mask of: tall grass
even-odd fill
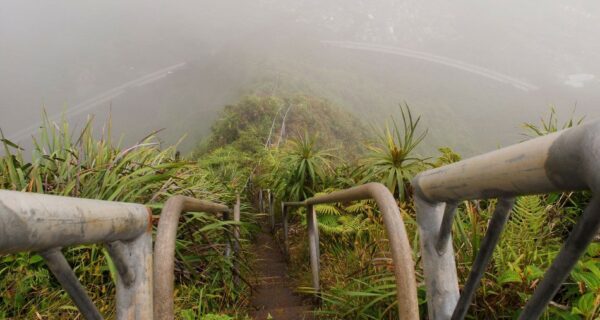
[[[99,135],[94,133],[92,119],[88,120],[83,129],[75,134],[66,121],[59,123],[50,122],[45,115],[40,134],[33,138],[33,147],[29,161],[24,155],[24,150],[2,136],[4,156],[0,157],[0,188],[21,191],[87,198],[142,203],[159,213],[165,199],[171,195],[182,194],[231,204],[235,195],[220,184],[209,181],[209,173],[195,162],[178,159],[176,145],[163,148],[154,134],[147,136],[134,145],[126,148],[111,140],[110,121]],[[177,317],[192,313],[227,312],[237,314],[245,302],[245,289],[234,286],[231,272],[232,258],[224,257],[223,252],[227,239],[225,225],[214,216],[200,213],[187,216],[181,224],[177,244]],[[66,294],[47,270],[41,257],[33,253],[0,256],[0,318],[77,318],[79,314]],[[114,318],[114,275],[106,252],[101,246],[92,245],[64,249],[65,255],[94,302],[106,317]],[[247,268],[242,258],[242,272],[246,273]],[[242,235],[247,236],[246,228],[242,228]]]

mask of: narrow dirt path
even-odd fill
[[[254,247],[257,257],[258,285],[254,288],[256,289],[251,299],[251,306],[253,310],[250,313],[251,317],[256,320],[274,319],[275,320],[292,320],[313,319],[309,312],[311,309],[303,300],[300,296],[296,295],[290,287],[290,280],[287,274],[287,266],[284,255],[281,251],[276,241],[263,224],[263,230],[258,236]]]

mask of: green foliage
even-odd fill
[[[284,148],[277,155],[277,161],[278,165],[273,169],[274,186],[277,194],[280,199],[289,199],[293,201],[303,200],[313,195],[318,189],[318,187],[325,178],[325,176],[333,170],[331,162],[335,157],[330,152],[330,150],[323,150],[317,144],[316,137],[305,134],[296,140],[289,140]]]
[[[241,192],[244,188],[252,167],[254,160],[251,155],[232,146],[227,146],[218,148],[203,156],[198,161],[198,165],[207,172],[207,180],[211,181],[214,183],[220,183],[228,190],[237,192]]]
[[[233,201],[237,192],[244,194],[250,180],[259,186],[273,189],[278,199],[299,201],[321,192],[328,192],[372,181],[383,182],[395,195],[413,247],[415,262],[420,260],[415,214],[408,182],[419,170],[458,162],[462,158],[450,148],[439,148],[440,156],[431,164],[414,153],[428,132],[419,130],[420,117],[413,117],[408,106],[401,106],[401,122],[393,121],[380,132],[378,140],[367,145],[369,152],[365,157],[358,150],[362,127],[355,118],[345,115],[325,100],[304,95],[286,96],[250,96],[227,108],[212,128],[212,135],[196,153],[196,162],[177,158],[175,146],[162,150],[152,134],[130,148],[115,146],[110,138],[110,124],[103,136],[95,138],[90,120],[80,134],[73,136],[66,123],[54,124],[45,119],[42,133],[35,140],[31,160],[24,160],[21,147],[1,137],[6,156],[0,157],[0,187],[7,189],[101,199],[145,203],[157,212],[168,195],[182,194],[228,203]],[[317,311],[318,318],[345,319],[394,319],[398,318],[391,255],[381,215],[373,200],[317,205],[316,210],[321,239],[321,274],[323,303]],[[588,193],[558,193],[541,196],[525,196],[518,199],[469,312],[469,318],[515,318],[535,289],[589,199]],[[233,286],[232,260],[223,254],[229,240],[228,225],[211,215],[194,213],[181,218],[176,246],[176,313],[182,319],[226,319],[243,318],[248,289]],[[36,254],[0,255],[0,318],[26,318],[56,316],[64,318],[75,318],[79,314]],[[578,263],[544,315],[544,319],[598,319],[600,315],[600,244],[593,244]],[[459,279],[466,279],[486,231],[496,202],[491,201],[465,201],[459,205],[453,227],[453,236]],[[103,313],[113,317],[114,276],[108,255],[99,245],[65,249],[65,255]],[[291,268],[301,292],[312,293],[307,287],[310,283],[304,209],[299,209],[300,214],[292,212],[290,218]],[[559,124],[554,109],[542,125],[524,124],[531,135],[543,135],[581,123],[581,119]],[[242,237],[247,240],[256,226],[249,204],[245,200],[243,207]],[[427,316],[421,263],[416,268],[422,318]],[[250,274],[246,251],[238,261],[243,277]],[[352,155],[363,159],[359,164],[352,161]],[[306,132],[318,132],[320,140]],[[249,242],[242,239],[243,248]]]
[[[254,139],[245,139],[249,144],[243,146],[250,151],[255,151],[266,143],[266,137],[272,125],[275,116],[279,114],[283,104],[283,100],[270,96],[263,97],[255,96],[249,96],[242,99],[238,104],[225,106],[220,118],[215,123],[211,128],[212,133],[209,144],[211,150],[216,148],[234,143],[244,135],[250,132]]]
[[[287,138],[301,135],[305,132],[318,132],[323,146],[327,148],[343,146],[346,150],[347,157],[355,159],[359,152],[359,142],[366,137],[366,130],[360,120],[324,99],[300,94],[289,94],[284,96],[264,95],[253,95],[245,97],[235,104],[226,106],[220,116],[211,129],[211,135],[205,143],[196,151],[196,155],[200,156],[217,148],[230,145],[243,152],[250,154],[260,153],[263,148],[276,148],[284,143]]]
[[[542,136],[559,131],[565,129],[580,125],[583,121],[585,117],[575,118],[574,112],[568,120],[561,124],[559,124],[558,116],[556,114],[556,109],[553,107],[551,107],[550,112],[547,119],[541,119],[541,124],[537,125],[533,123],[528,122],[523,124],[525,131],[525,135],[532,137]]]
[[[377,181],[381,182],[387,186],[389,190],[401,200],[404,200],[407,194],[406,186],[415,174],[426,166],[425,160],[415,155],[415,148],[422,142],[428,132],[425,131],[419,134],[417,129],[421,117],[413,118],[412,114],[408,105],[400,106],[402,125],[400,129],[396,121],[392,118],[392,129],[387,125],[380,136],[377,144],[371,144],[367,146],[370,152],[364,162],[363,167],[365,171],[365,177],[361,183],[369,181]]]
[[[111,142],[110,122],[103,135],[98,137],[92,130],[93,124],[91,118],[80,133],[74,134],[65,121],[59,124],[50,122],[45,116],[41,132],[35,140],[30,160],[25,160],[22,149],[3,138],[5,155],[0,158],[0,187],[5,189],[108,200],[144,203],[158,212],[166,198],[174,194],[183,194],[218,201],[231,201],[235,196],[221,185],[210,182],[210,173],[202,169],[194,162],[188,162],[178,158],[175,146],[160,150],[158,141],[152,134],[131,147],[123,148]],[[181,236],[177,242],[177,264],[176,273],[178,298],[176,302],[177,309],[196,308],[200,290],[205,295],[201,301],[204,312],[237,310],[245,292],[233,286],[231,271],[232,259],[223,257],[224,246],[227,241],[225,225],[213,216],[194,214],[185,217],[178,230]],[[75,318],[79,316],[71,300],[48,271],[40,256],[30,253],[0,256],[0,316],[11,318]],[[106,252],[101,246],[93,245],[67,248],[63,250],[67,259],[100,311],[108,318],[114,317],[115,276]],[[243,259],[239,261],[244,275],[248,272]],[[241,233],[247,237],[248,233],[244,224]]]
[[[458,153],[454,152],[451,148],[447,147],[442,147],[437,150],[442,154],[438,157],[433,165],[435,167],[440,167],[449,164],[457,162],[462,160],[462,158]]]

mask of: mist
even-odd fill
[[[0,126],[7,138],[26,147],[39,126],[43,108],[53,120],[64,116],[76,127],[91,114],[100,126],[109,116],[113,122],[113,135],[124,138],[124,143],[133,143],[150,132],[164,128],[160,137],[170,144],[187,135],[181,148],[188,151],[205,136],[224,105],[233,103],[245,95],[259,92],[277,94],[301,92],[325,97],[370,123],[380,124],[392,115],[398,116],[398,104],[406,102],[430,130],[425,144],[452,147],[468,156],[522,140],[522,122],[536,122],[554,106],[563,120],[574,113],[589,120],[600,117],[600,3],[589,1],[512,1],[494,2],[460,1],[263,0],[257,1],[25,1],[7,0],[0,9]]]

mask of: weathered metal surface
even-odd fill
[[[390,246],[394,267],[399,314],[401,319],[418,319],[419,315],[415,274],[411,248],[400,211],[393,196],[385,186],[379,183],[370,183],[344,190],[333,192],[329,194],[310,198],[303,202],[285,202],[284,206],[298,206],[307,205],[307,210],[308,218],[313,217],[316,225],[316,216],[312,209],[314,205],[326,203],[343,202],[367,199],[374,199],[378,206],[382,214]],[[313,283],[315,269],[313,266]],[[318,237],[316,246],[318,249]]]
[[[590,179],[597,168],[598,147],[597,145],[600,134],[600,120],[585,125],[551,134],[438,168],[421,173],[414,180],[413,184],[422,198],[430,202],[445,202],[455,200],[480,199],[545,193],[566,190],[580,190],[592,188],[593,184]]]
[[[174,261],[176,236],[180,215],[184,212],[202,212],[217,213],[230,212],[230,209],[224,205],[183,196],[173,196],[167,200],[161,213],[156,238],[154,253],[154,319],[161,320],[174,318],[174,304],[173,300],[174,284]]]
[[[259,189],[258,202],[259,212],[262,213],[264,212],[264,207],[263,194],[263,190],[261,189]]]
[[[83,316],[88,320],[99,320],[104,319],[87,294],[72,270],[59,248],[55,248],[40,252],[40,254],[44,259],[48,267],[53,274],[71,298]]]
[[[64,197],[9,191],[0,191],[0,253],[13,253],[23,251],[38,251],[44,258],[49,268],[74,301],[82,314],[88,319],[101,319],[102,317],[94,306],[58,248],[65,246],[99,243],[106,243],[119,272],[119,279],[116,284],[117,291],[116,308],[117,318],[131,320],[152,319],[152,265],[150,212],[144,205]]]
[[[123,242],[124,246],[122,248],[125,257],[127,257],[128,265],[132,266],[133,281],[129,286],[123,281],[117,281],[116,288],[116,298],[117,319],[140,320],[153,319],[153,281],[152,234],[150,228],[146,232],[135,239],[130,241]]]
[[[308,237],[309,245],[310,262],[311,266],[312,280],[312,285],[315,292],[320,292],[320,259],[319,236],[318,223],[315,209],[313,205],[308,205],[306,210],[307,218]]]
[[[240,280],[239,273],[239,267],[238,260],[240,256],[240,251],[241,247],[240,240],[240,228],[239,224],[241,220],[241,205],[240,196],[238,193],[236,196],[236,202],[234,206],[233,215],[233,221],[237,224],[233,226],[234,249],[233,247],[234,253],[233,267],[234,271],[234,284],[237,286]]]
[[[275,219],[274,200],[275,200],[272,194],[270,189],[268,189],[268,197],[269,213],[271,228],[271,232],[274,232],[275,228]]]
[[[444,213],[444,203],[475,199],[508,198],[520,195],[591,189],[596,195],[600,190],[600,120],[584,125],[541,137],[419,174],[413,181],[421,243],[428,302],[429,316],[435,319],[450,319],[458,301],[458,285],[450,233],[451,219],[451,208]],[[536,319],[542,314],[545,308],[598,230],[600,223],[598,200],[593,200],[571,234],[521,315],[521,319]],[[461,319],[466,312],[461,304],[454,319]],[[487,247],[482,254],[482,262],[491,251]],[[492,247],[497,240],[492,237],[486,245]],[[471,294],[467,289],[465,299],[469,300]],[[446,216],[443,223],[441,216]]]
[[[121,240],[130,240],[145,232],[148,226],[148,212],[145,206],[136,204],[64,197],[39,194],[0,190],[0,253],[12,253],[24,251],[41,251],[52,248]]]
[[[116,241],[114,242],[106,243],[106,247],[119,274],[119,278],[127,287],[133,284],[135,280],[134,268],[129,258],[126,244],[120,241]]]
[[[451,236],[445,243],[446,245],[438,250],[437,246],[439,235],[439,231],[445,209],[445,203],[440,203],[432,204],[423,200],[416,194],[414,198],[417,212],[417,220],[420,242],[423,271],[425,275],[425,282],[427,290],[428,315],[430,319],[450,319],[456,304],[459,298],[459,291],[454,252]]]
[[[438,253],[443,254],[443,250],[447,249],[447,244],[451,236],[452,227],[454,216],[456,212],[457,206],[457,202],[447,202],[445,205],[443,218],[441,224],[438,240],[436,246]]]
[[[283,201],[281,204],[282,221],[284,248],[286,258],[289,258],[289,243],[288,216],[288,208]]]

